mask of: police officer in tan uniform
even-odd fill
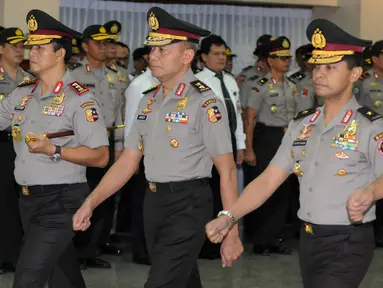
[[[307,36],[315,47],[310,63],[314,64],[313,77],[317,94],[325,99],[325,106],[299,112],[290,124],[279,149],[267,170],[248,186],[235,206],[227,213],[235,221],[250,211],[256,209],[266,201],[291,173],[297,174],[300,182],[300,209],[298,215],[302,222],[299,257],[304,288],[334,287],[339,288],[358,288],[366,273],[374,254],[374,234],[371,222],[375,219],[375,207],[372,201],[366,204],[366,198],[370,198],[374,188],[370,184],[381,175],[383,167],[383,117],[368,108],[359,105],[352,93],[353,85],[362,73],[363,60],[361,53],[371,42],[355,38],[327,20],[319,19],[314,21],[307,27]],[[222,217],[207,225],[207,233],[213,242],[220,241],[230,226],[229,217]],[[347,208],[347,200],[351,196],[350,200]]]
[[[293,74],[289,77],[297,86],[299,92],[301,96],[300,102],[298,103],[297,110],[300,111],[311,108],[315,106],[320,106],[324,103],[322,98],[316,97],[312,77],[312,67],[307,63],[310,58],[314,48],[311,43],[298,48],[295,54],[297,62],[301,70]]]
[[[144,213],[145,229],[147,245],[152,264],[145,288],[166,287],[171,288],[202,287],[197,267],[197,258],[204,241],[204,226],[211,216],[212,197],[208,179],[214,162],[221,174],[223,207],[230,207],[236,199],[236,170],[232,152],[228,120],[223,103],[211,92],[210,88],[197,79],[190,68],[200,36],[209,36],[210,32],[175,18],[159,7],[149,9],[147,16],[151,31],[144,44],[152,46],[150,57],[150,65],[154,76],[160,80],[161,85],[146,92],[139,105],[135,121],[126,139],[124,152],[120,158],[74,217],[74,229],[85,229],[90,225],[89,218],[94,207],[118,190],[135,172],[144,152],[145,172],[149,185],[145,201]],[[222,245],[223,265],[228,267],[241,253],[243,248],[238,237],[238,231],[235,227]]]
[[[110,69],[115,71],[117,74],[119,82],[119,86],[121,91],[122,103],[123,101],[122,113],[124,116],[125,108],[125,92],[131,82],[128,76],[129,74],[127,69],[120,66],[117,62],[117,53],[118,43],[120,40],[119,34],[121,31],[121,23],[117,21],[113,20],[108,22],[104,24],[105,29],[106,29],[108,34],[111,35],[112,40],[107,47],[106,52],[107,55],[106,64]]]
[[[241,95],[240,101],[244,110],[246,107],[248,95],[251,93],[251,88],[247,85],[246,81],[253,81],[258,80],[264,76],[269,73],[269,67],[267,63],[267,59],[268,53],[267,48],[269,43],[271,39],[276,39],[269,34],[264,34],[258,38],[257,43],[256,49],[254,50],[253,55],[257,57],[257,61],[255,65],[247,67],[243,69],[237,78],[237,82],[239,86],[240,90],[240,97]]]
[[[31,10],[26,17],[30,34],[24,46],[30,47],[30,65],[33,72],[39,74],[41,78],[33,81],[24,81],[8,96],[0,102],[0,129],[5,129],[12,124],[12,135],[16,154],[15,169],[15,177],[18,184],[23,186],[19,203],[25,238],[25,242],[17,265],[13,288],[33,287],[44,287],[48,283],[49,287],[85,287],[76,257],[72,241],[74,234],[71,221],[74,212],[89,192],[86,182],[86,166],[103,167],[108,161],[107,134],[97,101],[86,87],[74,79],[66,69],[65,63],[69,60],[71,53],[71,39],[79,34],[65,26],[41,10]],[[71,130],[75,135],[52,139],[39,133],[59,133]]]
[[[14,152],[11,134],[11,127],[9,127],[0,132],[0,162],[4,168],[0,174],[0,182],[2,189],[0,196],[0,233],[2,236],[0,238],[0,274],[10,271],[14,271],[20,251],[22,240],[22,232],[20,223],[18,203],[18,194],[13,173],[14,171],[15,152]],[[24,53],[23,42],[26,40],[21,29],[16,28],[8,28],[2,31],[0,35],[0,101],[4,100],[23,80],[30,80],[34,78],[31,74],[23,70],[20,65],[24,58]]]
[[[287,38],[282,36],[270,42],[268,46],[268,62],[271,68],[271,72],[265,77],[251,83],[252,93],[248,98],[245,120],[246,146],[245,157],[245,183],[250,183],[255,177],[266,169],[277,150],[280,144],[289,122],[293,117],[296,112],[296,108],[300,100],[300,95],[295,84],[287,78],[286,74],[291,60],[290,46],[290,42]],[[271,253],[290,254],[291,250],[283,245],[279,237],[285,223],[288,207],[289,194],[291,193],[292,176],[275,194],[265,206],[255,212],[251,215],[252,231],[250,232],[253,240],[254,249],[254,253],[258,254],[267,255]],[[254,128],[254,122],[256,116],[257,122]]]
[[[106,127],[110,127],[123,124],[122,119],[122,103],[121,92],[117,73],[109,67],[105,65],[107,45],[110,45],[111,37],[103,26],[99,25],[91,25],[84,30],[83,34],[82,47],[86,54],[86,58],[81,62],[69,67],[73,76],[80,81],[94,93],[101,106],[101,113],[103,116]],[[113,224],[113,219],[115,208],[115,199],[112,197],[97,209],[92,219],[94,225],[91,230],[76,235],[75,241],[78,254],[83,269],[87,267],[100,268],[111,268],[110,264],[106,261],[97,257],[99,248],[101,253],[116,255],[121,255],[121,250],[117,248],[110,243],[109,235]],[[119,157],[123,149],[123,129],[117,129],[110,134],[110,164]],[[110,166],[102,169],[92,167],[88,167],[87,172],[88,183],[91,190],[96,187]]]

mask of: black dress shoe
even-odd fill
[[[263,245],[254,245],[253,248],[253,253],[257,255],[266,256],[270,256],[271,251],[270,251],[268,247]]]
[[[15,266],[10,263],[6,263],[8,262],[4,263],[3,264],[1,268],[5,269],[7,273],[8,272],[15,272],[16,268],[15,270]]]
[[[292,249],[288,247],[287,247],[282,243],[276,243],[278,244],[269,245],[268,248],[271,253],[285,255],[291,255],[292,253]]]
[[[151,264],[151,262],[148,256],[139,256],[133,255],[132,258],[133,263],[139,264],[142,265],[146,265],[150,266]]]
[[[376,240],[376,247],[381,248],[383,248],[383,239],[380,239]]]
[[[96,258],[89,259],[85,259],[85,262],[86,268],[94,268],[109,269],[111,268],[111,264],[108,262],[100,258],[96,257]]]
[[[110,243],[106,243],[106,244],[102,246],[99,248],[101,253],[104,254],[112,255],[117,256],[121,256],[122,254],[122,250],[118,248],[112,244]]]

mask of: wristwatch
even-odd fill
[[[233,215],[228,211],[222,210],[224,211],[220,211],[217,216],[218,217],[225,216],[229,217],[231,224],[232,225],[236,224],[236,221]]]
[[[59,162],[61,159],[61,146],[55,145],[55,150],[54,154],[50,157],[53,162]]]

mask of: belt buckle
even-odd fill
[[[151,182],[149,182],[149,188],[151,191],[152,192],[157,192],[156,185],[155,183]]]
[[[22,186],[22,192],[24,196],[26,196],[30,195],[29,190],[27,186]]]
[[[311,224],[309,224],[305,223],[304,225],[305,231],[307,234],[314,235],[313,230],[313,228]]]

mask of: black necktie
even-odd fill
[[[221,87],[225,102],[226,108],[228,112],[229,124],[231,132],[233,133],[235,132],[237,128],[237,124],[235,110],[234,106],[229,93],[224,83],[223,76],[223,74],[216,74],[215,76],[219,79],[221,83]]]

